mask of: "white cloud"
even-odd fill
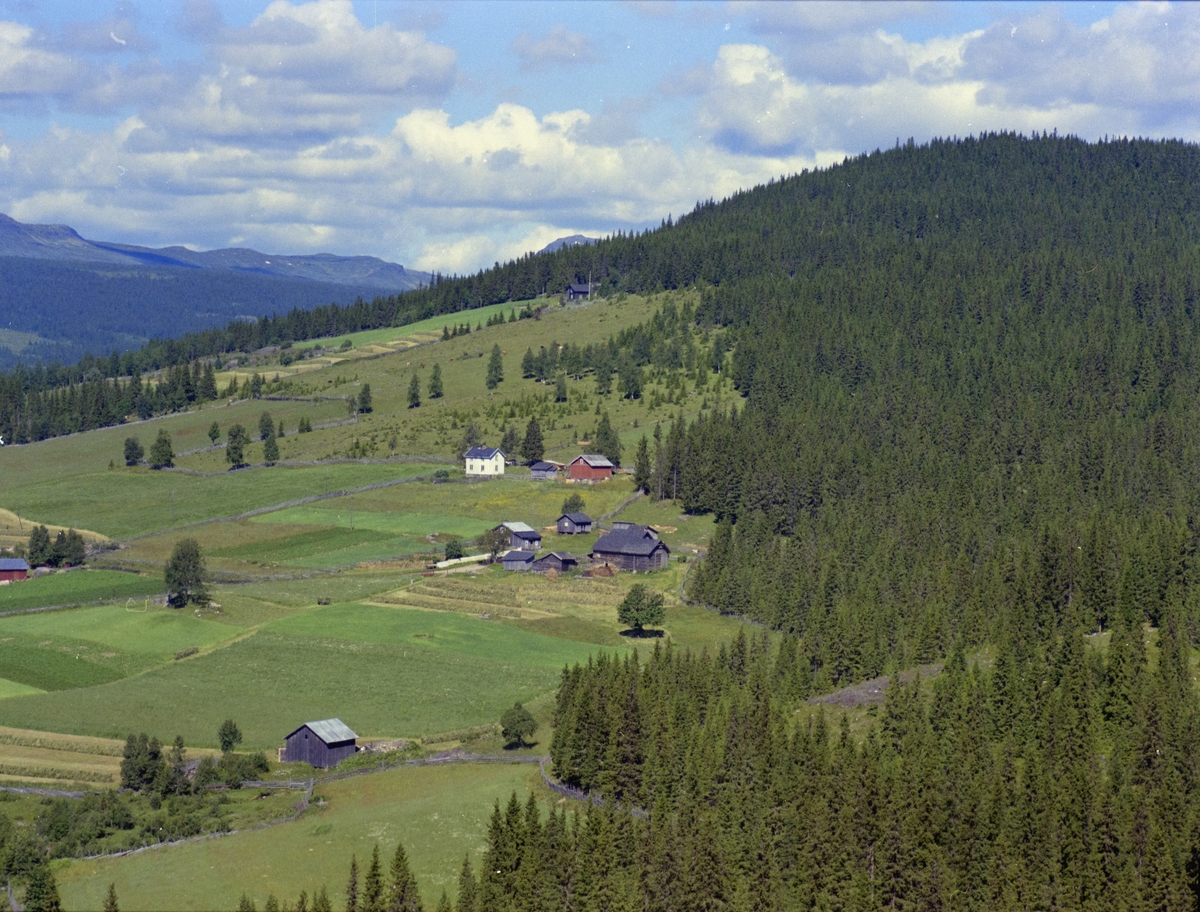
[[[584,33],[570,31],[564,24],[555,25],[547,34],[533,39],[527,32],[519,35],[512,45],[513,52],[519,58],[522,68],[527,71],[537,70],[552,66],[571,67],[600,61],[601,57],[590,38]]]
[[[38,47],[34,40],[34,31],[31,27],[8,21],[0,21],[0,102],[29,99],[35,99],[40,96],[55,96],[70,92],[83,84],[89,75],[89,68],[86,64],[59,53]]]

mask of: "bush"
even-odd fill
[[[446,543],[445,548],[445,559],[458,559],[464,557],[464,548],[461,538],[455,538]]]

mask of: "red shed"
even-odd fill
[[[28,563],[23,559],[0,558],[0,582],[7,582],[24,580],[27,578],[29,567]]]
[[[613,463],[602,455],[590,454],[583,454],[570,463],[568,470],[568,477],[575,480],[594,481],[612,478],[614,468]]]

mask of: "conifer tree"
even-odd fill
[[[358,874],[356,856],[352,855],[350,871],[346,889],[346,912],[359,912],[359,897]]]
[[[364,414],[372,413],[373,409],[372,394],[369,383],[364,383],[357,398],[357,411]]]
[[[215,446],[220,438],[220,430],[219,423],[215,419],[209,427],[208,434],[211,444]]]
[[[535,417],[531,417],[527,425],[520,451],[521,457],[526,463],[533,463],[541,460],[544,453],[544,444],[540,425]]]
[[[385,908],[389,912],[422,912],[423,907],[415,880],[411,872],[402,843],[398,843],[391,865],[390,874],[390,883]]]
[[[435,363],[433,366],[428,386],[428,398],[435,399],[442,398],[443,394],[443,385],[441,368],[439,363]]]
[[[274,434],[270,434],[265,440],[263,444],[263,454],[264,462],[268,465],[273,465],[279,460],[279,450],[277,440]]]
[[[503,361],[501,349],[498,344],[494,344],[487,368],[486,385],[489,390],[494,390],[503,380]]]
[[[465,855],[458,882],[458,891],[456,903],[456,912],[483,912],[479,905],[479,891],[478,882],[473,874],[469,854]]]
[[[365,878],[361,898],[361,912],[384,912],[384,885],[378,843],[373,848],[372,859]]]
[[[594,437],[594,444],[596,451],[608,458],[616,466],[620,466],[621,446],[618,435],[611,425],[608,413],[606,410],[601,416]]]
[[[568,393],[567,378],[565,373],[560,373],[556,379],[555,388],[555,402],[566,402],[568,398]]]
[[[635,458],[634,485],[636,491],[649,493],[650,487],[652,468],[649,451],[648,441],[644,433],[639,440]]]
[[[408,408],[412,409],[419,407],[421,403],[420,392],[420,380],[415,370],[411,376],[408,388]]]
[[[119,908],[117,894],[115,888],[115,883],[110,882],[103,906],[103,912],[119,912]]]
[[[127,438],[124,443],[124,457],[126,466],[136,466],[144,457],[144,448],[141,446],[138,438],[135,436]]]
[[[260,437],[260,441],[265,441],[267,438],[275,435],[275,427],[274,422],[270,413],[264,411],[260,416],[258,427]]]
[[[245,448],[249,441],[249,437],[244,427],[239,423],[232,426],[228,431],[225,456],[227,462],[235,469],[246,465],[245,456]]]

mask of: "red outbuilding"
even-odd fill
[[[29,567],[28,563],[23,559],[0,558],[0,582],[7,582],[24,580],[27,578]]]
[[[573,480],[590,481],[606,480],[612,477],[614,468],[613,463],[602,455],[590,454],[583,454],[572,461],[568,468],[568,477]]]

